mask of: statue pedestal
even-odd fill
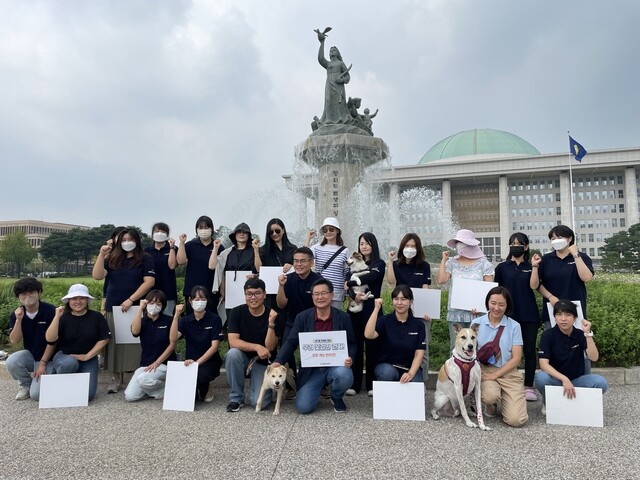
[[[299,159],[318,170],[317,186],[318,190],[316,201],[316,219],[320,220],[331,215],[340,218],[346,206],[347,196],[362,179],[365,168],[375,164],[387,158],[389,150],[385,142],[380,138],[370,136],[347,133],[326,135],[313,135],[309,137],[295,148],[295,155]]]

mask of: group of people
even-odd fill
[[[104,282],[102,313],[88,309],[93,298],[84,284],[72,285],[59,308],[41,301],[42,284],[32,277],[17,281],[13,290],[20,303],[10,320],[12,343],[23,341],[24,349],[10,355],[6,367],[20,385],[16,399],[38,398],[41,374],[90,372],[89,400],[96,397],[99,352],[104,351],[104,367],[113,377],[108,393],[120,390],[124,371],[134,373],[124,392],[127,401],[163,397],[167,361],[175,359],[175,346],[181,337],[185,339],[184,365],[199,364],[195,397],[207,403],[213,400],[212,380],[219,376],[223,361],[219,348],[227,333],[229,348],[224,360],[230,391],[227,411],[236,412],[245,404],[244,377],[250,376],[248,401],[255,407],[266,367],[287,364],[296,377],[287,394],[301,414],[314,411],[321,397],[330,398],[337,413],[348,410],[343,397],[356,395],[363,389],[372,397],[373,381],[428,382],[431,318],[413,316],[413,288],[431,288],[431,271],[418,234],[404,234],[397,251],[388,253],[388,264],[381,258],[377,237],[368,231],[359,235],[357,248],[368,269],[352,280],[347,260],[350,256],[337,218],[327,217],[321,227],[322,240],[312,245],[316,232],[310,231],[302,247],[290,243],[284,223],[277,217],[268,222],[264,245],[253,239],[249,226],[241,222],[229,236],[232,246],[226,249],[214,235],[212,218],[203,215],[195,222],[195,239],[180,234],[177,247],[165,222],[152,225],[152,245],[144,249],[138,230],[119,227],[100,250],[91,274]],[[529,240],[523,232],[514,233],[509,240],[509,258],[494,269],[483,253],[472,230],[461,230],[446,244],[458,253],[443,252],[436,282],[442,285],[458,278],[498,282],[486,297],[487,314],[451,308],[450,294],[447,317],[453,349],[455,323],[465,326],[478,323],[478,348],[495,340],[500,350],[482,368],[482,401],[487,417],[500,411],[506,424],[519,427],[528,421],[526,401],[537,401],[534,385],[544,399],[546,385],[562,385],[567,396],[575,396],[575,386],[608,389],[604,378],[590,373],[588,360],[598,360],[590,322],[586,320],[586,283],[594,276],[590,258],[578,250],[572,229],[557,225],[549,234],[553,251],[529,258]],[[343,366],[298,368],[295,357],[300,332],[345,330],[349,353]],[[114,337],[114,308],[124,312],[138,305],[130,332],[141,340],[139,344],[116,344]],[[224,308],[226,274],[252,271],[244,285],[245,303],[230,309]],[[276,294],[267,295],[265,283],[257,276],[262,266],[282,267]],[[536,290],[543,296],[543,318],[547,328],[540,339],[540,371],[536,374],[536,341],[541,321],[534,294]],[[176,268],[186,264],[183,304],[177,305]],[[392,312],[383,314],[381,295],[384,279],[392,286]],[[342,311],[345,297],[362,305],[356,312]],[[584,316],[580,329],[573,326],[578,315],[574,302],[579,299]],[[546,304],[551,304],[556,326],[550,328]],[[516,369],[525,355],[525,378]],[[266,407],[272,399],[267,395],[261,407]],[[368,286],[366,293],[355,287]]]

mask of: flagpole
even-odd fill
[[[572,154],[570,149],[569,156],[569,162],[570,184],[571,215],[572,229],[576,233],[575,220],[575,212],[574,201],[573,188],[572,165]],[[567,131],[568,137],[570,137],[570,131]],[[573,240],[577,243],[576,239]]]

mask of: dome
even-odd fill
[[[442,159],[474,155],[503,156],[540,155],[539,151],[529,143],[520,137],[508,132],[490,129],[475,129],[457,133],[442,140],[433,146],[421,159],[418,163],[419,165]]]

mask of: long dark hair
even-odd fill
[[[130,235],[136,244],[136,248],[132,252],[133,254],[131,258],[132,260],[131,267],[136,267],[141,264],[145,254],[142,245],[140,234],[136,229],[124,229],[114,243],[112,252],[109,257],[108,264],[110,269],[117,269],[122,267],[127,257],[127,252],[124,251],[121,246],[123,238],[126,234]]]
[[[523,246],[529,246],[529,238],[525,233],[521,232],[516,232],[511,235],[509,239],[509,246],[516,240]],[[525,249],[523,259],[523,260],[528,263],[530,254],[529,249]],[[512,257],[511,253],[509,253],[506,260],[510,260]]]
[[[360,248],[360,241],[364,240],[372,247],[372,251],[370,255],[368,260],[366,261],[367,265],[371,266],[373,262],[374,262],[380,259],[379,248],[377,240],[374,234],[369,232],[364,232],[359,236],[358,243],[358,252],[361,253]]]
[[[268,223],[266,229],[264,248],[263,252],[264,252],[265,257],[271,254],[272,252],[277,251],[277,246],[271,237],[271,227],[275,225],[279,226],[282,230],[282,251],[284,251],[287,246],[292,245],[288,238],[286,229],[284,224],[282,220],[278,218],[272,218]]]
[[[425,260],[425,256],[420,237],[415,233],[407,233],[402,239],[399,246],[397,254],[397,265],[409,264],[410,263],[416,265],[422,264]],[[415,241],[417,253],[415,258],[411,259],[407,259],[404,255],[403,250],[410,239]]]

